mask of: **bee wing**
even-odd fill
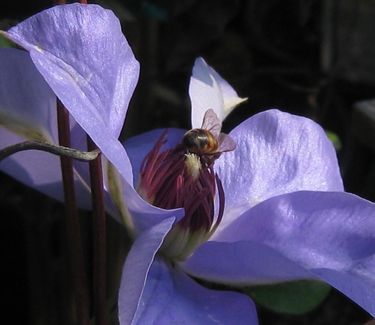
[[[213,134],[216,139],[218,139],[220,135],[221,125],[222,127],[221,121],[216,114],[213,109],[208,109],[205,113],[202,124],[201,128],[209,131]]]
[[[226,134],[222,133],[220,133],[218,140],[218,142],[219,146],[217,151],[219,152],[223,152],[232,151],[236,148],[236,143],[233,139],[233,138]]]

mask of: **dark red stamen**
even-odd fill
[[[166,131],[159,138],[153,148],[145,158],[141,166],[139,190],[140,194],[147,200],[156,206],[167,209],[183,207],[185,210],[185,217],[179,222],[179,226],[190,231],[201,231],[208,233],[218,226],[222,218],[224,209],[224,191],[220,180],[213,170],[212,158],[208,157],[195,155],[194,157],[197,161],[197,174],[193,175],[187,166],[186,161],[189,155],[183,145],[178,145],[174,148],[161,151],[166,142]],[[217,186],[218,190],[219,206],[218,216],[215,218],[214,200]]]

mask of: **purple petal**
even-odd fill
[[[237,148],[231,152],[223,153],[215,163],[215,169],[223,183],[226,199],[226,208],[223,221],[219,227],[223,228],[234,219],[251,207],[271,197],[285,193],[302,190],[343,191],[342,181],[334,148],[319,125],[309,119],[275,110],[270,110],[258,114],[248,119],[235,128],[229,135],[237,142]]]
[[[48,85],[37,70],[31,60],[29,55],[23,51],[12,49],[0,49],[0,127],[0,149],[27,140],[33,140],[57,143],[56,97]],[[60,161],[58,157],[48,153],[33,150],[12,155],[0,163],[0,169],[26,185],[38,190],[43,193],[58,200],[63,200],[63,193],[61,181],[61,174]],[[89,190],[76,174],[77,201],[80,207],[89,208],[90,197]],[[72,122],[72,127],[76,126]]]
[[[112,11],[104,9],[96,5],[71,4],[54,7],[37,14],[26,20],[8,31],[8,36],[14,41],[29,51],[33,61],[51,87],[81,125],[94,131],[98,132],[95,126],[105,127],[117,139],[122,128],[128,105],[138,79],[139,66],[121,30],[120,23]]]
[[[210,290],[199,285],[193,280],[180,271],[167,266],[162,260],[155,260],[150,269],[134,323],[139,324],[194,324],[198,325],[215,324],[258,324],[255,307],[252,301],[246,296],[235,292]]]
[[[210,241],[199,247],[191,258],[182,265],[183,269],[188,273],[194,276],[214,282],[240,286],[275,283],[300,279],[317,279],[314,275],[296,264],[278,252],[262,244],[248,240],[248,241],[229,242]]]
[[[35,67],[28,54],[23,51],[9,48],[0,49],[0,125],[29,140],[39,140],[53,142],[57,140],[56,98],[54,94]],[[5,146],[6,141],[2,140]]]
[[[121,31],[121,27],[118,20],[112,12],[95,5],[72,4],[53,7],[30,18],[8,31],[8,37],[28,50],[35,65],[44,78],[78,123],[90,136],[109,160],[116,166],[122,176],[129,182],[132,178],[126,154],[117,138],[122,127],[128,104],[138,78],[139,65],[134,56]]]
[[[143,201],[133,187],[133,177],[130,161],[122,145],[117,139],[123,123],[129,101],[138,78],[139,66],[123,34],[118,20],[112,12],[95,5],[87,5],[73,4],[53,7],[32,17],[13,28],[8,33],[9,37],[29,51],[34,64],[77,122],[90,136],[121,176],[128,208],[142,229],[146,228],[176,213],[156,208]]]
[[[213,69],[205,62],[203,58],[197,58],[194,65],[189,87],[189,92],[192,109],[192,128],[200,128],[202,124],[203,118],[207,109],[213,109],[222,122],[235,106],[247,99],[240,98],[232,87]]]
[[[118,303],[120,324],[131,324],[134,318],[136,312],[141,302],[141,298],[145,285],[147,276],[156,253],[160,247],[166,235],[171,228],[176,218],[165,219],[165,220],[149,229],[139,236],[133,245],[128,255],[124,265],[119,293],[119,299]]]
[[[129,157],[132,166],[134,181],[133,183],[135,187],[138,183],[138,178],[140,171],[141,164],[145,157],[150,151],[153,147],[163,132],[166,131],[167,133],[167,141],[163,148],[166,149],[171,148],[175,146],[181,142],[184,134],[187,131],[182,129],[168,128],[170,129],[158,129],[147,132],[130,138],[124,142],[124,146]]]
[[[235,221],[216,237],[217,242],[203,244],[185,264],[184,268],[193,275],[216,281],[237,284],[270,282],[303,278],[316,278],[325,281],[342,292],[373,315],[375,315],[375,205],[354,195],[341,192],[315,192],[301,191],[272,198],[252,208]]]

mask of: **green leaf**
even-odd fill
[[[245,293],[251,296],[256,303],[275,312],[298,315],[306,313],[312,310],[316,307],[326,298],[330,291],[331,287],[323,282],[313,281],[302,280],[304,281],[299,281],[283,283],[271,285],[266,285],[251,287],[244,289]]]

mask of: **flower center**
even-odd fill
[[[152,204],[161,208],[170,209],[184,207],[185,215],[174,227],[166,238],[161,250],[164,255],[173,260],[183,260],[190,256],[197,246],[208,240],[216,229],[222,219],[224,207],[224,191],[220,180],[213,170],[214,160],[220,155],[208,154],[194,150],[190,150],[186,145],[186,138],[182,143],[171,149],[161,150],[166,141],[166,132],[164,132],[157,141],[155,145],[145,158],[141,166],[140,181],[138,189],[141,196]],[[218,191],[218,212],[215,214],[215,196]]]

